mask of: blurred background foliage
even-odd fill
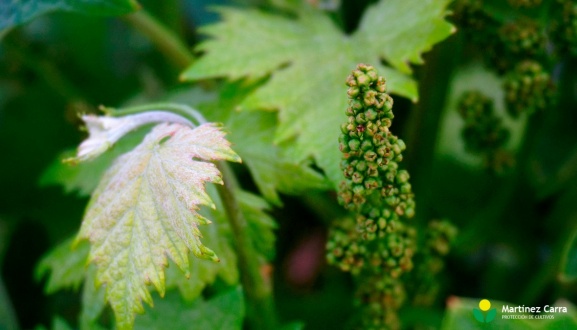
[[[417,324],[448,329],[476,329],[480,326],[467,314],[482,297],[527,306],[577,301],[577,94],[577,29],[577,13],[574,1],[530,1],[454,1],[451,19],[459,30],[424,56],[425,65],[413,66],[419,86],[419,103],[395,96],[395,133],[408,144],[405,162],[411,175],[417,206],[416,223],[423,224],[433,218],[449,218],[460,230],[440,278],[442,289],[435,304],[429,308],[405,308],[400,315],[407,328]],[[87,200],[86,191],[48,184],[52,166],[62,152],[74,149],[84,137],[79,130],[78,112],[94,112],[99,104],[114,106],[147,100],[193,98],[199,103],[214,98],[214,82],[200,82],[204,92],[197,93],[198,84],[180,84],[178,77],[182,69],[168,59],[127,20],[52,11],[4,34],[0,46],[0,310],[13,310],[20,327],[76,325],[81,296],[74,289],[44,294],[45,280],[34,279],[34,269],[45,253],[77,232]],[[270,211],[278,223],[273,291],[281,320],[300,320],[310,329],[339,329],[353,313],[352,283],[347,275],[325,264],[324,252],[328,223],[343,213],[331,193],[306,192],[296,196],[280,195],[280,204]],[[142,0],[141,5],[191,47],[204,39],[197,29],[220,18],[207,8],[211,5],[269,6],[268,1],[216,1]],[[492,113],[508,133],[503,142],[481,151],[469,148],[464,128],[468,117],[459,114],[464,92],[477,90],[490,100]],[[530,113],[511,114],[509,103],[523,102],[530,97],[545,98],[548,91],[537,90],[510,101],[503,83],[525,56],[539,63],[555,85],[553,101]],[[332,19],[347,33],[355,29],[370,0],[319,1]],[[542,45],[537,40],[525,50],[499,50],[531,38],[524,33],[520,39],[504,27],[521,19],[531,20],[540,26],[535,33],[544,35]],[[244,186],[256,192],[256,186],[245,167],[236,168]],[[573,320],[542,325],[551,329],[576,325],[575,309],[570,309]],[[508,324],[511,329],[524,329],[533,325],[517,322]],[[561,33],[559,26],[573,26],[573,32]],[[472,298],[447,300],[451,296]]]

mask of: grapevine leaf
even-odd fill
[[[239,154],[248,168],[261,194],[269,201],[276,205],[281,205],[281,201],[277,192],[294,195],[299,194],[304,191],[314,189],[325,190],[331,187],[323,175],[310,167],[310,160],[299,161],[292,157],[279,146],[274,144],[274,136],[278,123],[276,114],[267,112],[255,111],[236,111],[235,107],[253,90],[258,83],[242,80],[225,84],[220,88],[219,95],[216,99],[196,105],[210,121],[222,122],[230,133],[228,137],[235,147],[235,151]],[[198,93],[194,93],[195,89],[189,89],[178,94],[173,94],[173,102],[192,104],[199,98]]]
[[[206,285],[213,283],[217,276],[226,283],[231,285],[238,282],[238,271],[236,265],[236,255],[233,249],[233,243],[227,216],[221,201],[213,185],[208,185],[207,190],[216,205],[216,209],[201,209],[202,214],[213,219],[215,225],[203,230],[203,240],[206,245],[213,247],[215,252],[219,255],[221,262],[217,263],[201,260],[191,264],[189,269],[191,276],[187,279],[173,267],[169,267],[166,272],[166,289],[177,287],[185,301],[192,301],[197,298]],[[268,203],[258,196],[244,191],[238,191],[236,195],[238,199],[240,208],[248,224],[249,234],[258,253],[271,260],[274,254],[274,241],[275,237],[273,231],[276,227],[274,220],[265,212],[269,207]]]
[[[289,194],[297,194],[307,189],[325,189],[329,188],[327,181],[321,174],[311,168],[308,160],[298,161],[293,160],[279,146],[275,145],[273,140],[277,124],[277,118],[273,113],[244,111],[234,113],[226,123],[231,131],[231,142],[235,143],[237,151],[245,161],[257,186],[263,195],[273,203],[280,205],[281,201],[277,191]]]
[[[248,232],[253,241],[253,245],[257,251],[261,254],[268,260],[272,260],[274,257],[274,247],[275,239],[274,230],[277,228],[276,221],[265,212],[270,208],[267,202],[258,196],[244,191],[239,191],[237,194],[241,210],[249,225]]]
[[[236,260],[236,255],[233,249],[231,231],[226,215],[224,207],[214,185],[207,185],[207,192],[216,205],[215,209],[203,208],[199,211],[202,215],[213,220],[214,225],[206,227],[203,231],[203,241],[206,245],[211,247],[220,258],[220,262],[216,263],[206,260],[197,260],[189,265],[190,278],[183,277],[181,272],[174,267],[169,267],[166,271],[166,289],[178,288],[183,298],[187,301],[192,301],[198,297],[205,286],[213,283],[218,275],[225,283],[233,285],[238,282],[238,272]]]
[[[407,63],[421,63],[420,54],[430,49],[433,44],[449,36],[454,28],[444,20],[448,0],[384,0],[372,7],[362,21],[359,30],[349,37],[337,29],[329,18],[317,11],[307,8],[298,13],[298,19],[292,19],[255,10],[219,9],[223,17],[223,22],[204,28],[203,32],[214,38],[203,43],[200,47],[206,54],[183,73],[182,78],[192,80],[223,76],[233,80],[242,77],[259,77],[273,73],[265,84],[244,100],[241,106],[246,108],[279,109],[279,126],[276,131],[275,142],[280,143],[297,137],[295,153],[297,162],[312,156],[335,186],[341,181],[342,174],[339,168],[340,155],[337,140],[347,99],[342,96],[344,78],[360,61],[374,64],[379,72],[386,77],[391,92],[417,100],[416,82],[407,75],[410,71]],[[378,65],[383,58],[397,69]],[[415,10],[425,14],[416,16]],[[405,19],[398,23],[398,17]]]
[[[85,0],[81,1],[67,0],[26,0],[22,1],[16,0],[0,0],[0,35],[14,26],[22,24],[44,14],[55,11],[62,11],[75,12],[90,15],[104,16],[125,14],[136,10],[141,6],[134,0]]]
[[[207,182],[221,183],[220,174],[215,165],[201,160],[223,160],[240,161],[239,157],[230,149],[229,144],[224,138],[224,133],[212,124],[205,124],[194,129],[178,124],[162,124],[155,127],[135,149],[118,158],[106,173],[93,195],[85,215],[77,240],[89,239],[91,243],[90,260],[98,266],[96,280],[98,284],[106,284],[106,298],[115,312],[118,329],[132,328],[135,313],[143,311],[142,300],[152,305],[152,299],[147,287],[151,283],[162,296],[165,290],[164,269],[168,265],[167,255],[181,268],[185,273],[189,268],[188,251],[200,258],[218,260],[213,251],[203,245],[200,240],[201,236],[198,225],[210,223],[196,211],[203,205],[214,206],[204,187]]]
[[[86,269],[85,270],[90,247],[87,242],[82,242],[74,247],[72,238],[62,243],[55,248],[42,259],[35,270],[35,275],[38,280],[44,277],[46,273],[50,273],[46,284],[45,291],[48,295],[61,289],[68,288],[72,288],[76,290],[83,281]]]
[[[245,311],[243,296],[240,288],[236,288],[227,292],[218,295],[208,300],[198,299],[191,304],[183,301],[178,295],[172,294],[168,294],[165,299],[160,300],[154,308],[150,309],[143,315],[136,318],[135,327],[136,330],[157,329],[208,329],[237,330],[242,329],[242,325]]]
[[[80,316],[80,329],[97,329],[101,328],[97,322],[98,318],[106,306],[105,293],[105,288],[101,286],[99,288],[96,284],[96,268],[94,265],[90,265],[87,270],[82,293],[82,308]]]
[[[567,242],[561,264],[561,272],[559,278],[566,282],[571,282],[577,280],[577,230],[571,236],[568,242]]]

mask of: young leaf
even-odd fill
[[[216,263],[208,260],[197,260],[189,265],[190,278],[183,277],[180,271],[174,266],[166,268],[166,289],[178,288],[184,300],[188,301],[192,301],[198,297],[203,289],[214,282],[217,276],[221,278],[225,283],[232,285],[238,283],[238,274],[236,254],[231,239],[231,230],[226,215],[225,211],[215,186],[211,184],[206,186],[207,192],[216,205],[215,209],[202,208],[199,212],[204,216],[213,220],[214,224],[203,229],[203,241],[207,246],[211,246],[215,253],[219,256],[220,262]]]
[[[35,271],[35,275],[38,280],[42,278],[46,273],[50,272],[45,289],[46,294],[50,294],[64,288],[70,288],[77,289],[82,282],[86,271],[86,264],[90,247],[87,242],[82,242],[76,246],[73,246],[73,240],[69,239],[56,247],[41,260]]]
[[[24,23],[38,16],[55,11],[61,11],[76,12],[89,15],[97,15],[102,16],[126,14],[139,8],[139,4],[134,0],[87,0],[81,1],[59,0],[48,0],[6,1],[2,0],[0,3],[0,36],[6,31],[14,26]]]
[[[194,129],[178,124],[160,124],[154,128],[134,150],[118,158],[105,175],[93,195],[85,215],[77,240],[89,239],[91,243],[90,260],[98,266],[96,280],[98,284],[106,284],[106,297],[115,313],[119,330],[132,327],[135,312],[143,312],[142,300],[152,305],[152,299],[147,287],[151,283],[162,296],[165,290],[164,269],[168,264],[168,256],[185,272],[189,271],[188,251],[198,257],[218,261],[216,254],[200,242],[201,234],[197,226],[210,222],[196,211],[203,205],[214,206],[204,187],[207,182],[221,183],[220,174],[215,165],[205,161],[221,160],[240,161],[239,157],[230,149],[229,144],[224,138],[224,133],[212,124],[205,124]]]
[[[170,294],[164,299],[160,300],[155,308],[147,310],[146,314],[141,316],[137,317],[135,324],[135,330],[156,329],[209,329],[232,330],[241,330],[245,311],[243,295],[241,289],[238,287],[227,292],[218,295],[208,300],[198,299],[194,303],[190,304],[185,303],[178,295]]]
[[[223,22],[205,28],[204,32],[214,38],[202,44],[200,49],[208,53],[185,71],[181,77],[192,80],[223,76],[232,79],[246,76],[259,77],[275,72],[268,81],[241,104],[247,108],[279,109],[280,124],[276,132],[277,144],[295,137],[297,162],[313,156],[335,186],[341,181],[340,158],[337,142],[342,115],[340,109],[346,109],[346,99],[342,97],[343,84],[339,82],[360,62],[372,63],[387,78],[389,91],[417,100],[416,83],[405,73],[409,72],[408,62],[421,63],[420,54],[451,34],[454,29],[444,18],[449,0],[386,0],[368,9],[368,13],[361,22],[361,28],[350,37],[337,29],[329,18],[317,11],[303,9],[296,20],[255,10],[221,9]],[[383,58],[392,63],[398,70],[378,65]]]

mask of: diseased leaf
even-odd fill
[[[87,261],[90,245],[86,242],[81,242],[74,247],[72,238],[65,241],[56,247],[40,261],[35,271],[35,277],[39,280],[49,273],[47,282],[45,288],[45,293],[50,294],[62,289],[69,288],[77,289],[83,281],[86,270]]]
[[[137,330],[155,329],[204,329],[235,330],[242,329],[242,325],[245,312],[243,295],[241,289],[237,288],[218,295],[208,300],[198,299],[191,304],[183,301],[178,295],[169,293],[165,299],[159,300],[155,307],[147,310],[146,314],[136,317],[135,328]]]
[[[140,7],[136,0],[85,0],[81,1],[69,0],[0,0],[0,36],[6,31],[14,26],[24,23],[33,19],[38,16],[55,11],[62,11],[75,12],[90,15],[106,16],[113,15],[122,15],[134,11]]]
[[[238,282],[238,272],[236,260],[236,254],[233,248],[231,233],[225,210],[214,186],[209,184],[206,189],[216,205],[215,209],[202,208],[201,213],[214,220],[214,225],[207,227],[203,232],[203,242],[212,248],[222,261],[218,263],[202,260],[190,264],[190,278],[186,278],[174,267],[169,267],[166,271],[166,289],[178,288],[183,298],[189,302],[197,298],[206,285],[213,283],[217,276],[226,283],[231,285]],[[257,251],[269,261],[274,255],[274,246],[275,238],[273,230],[276,229],[276,222],[265,212],[269,207],[268,203],[260,197],[245,191],[238,191],[236,195],[242,212],[249,226],[249,234]]]
[[[152,299],[147,287],[151,283],[162,296],[165,290],[165,279],[164,268],[168,265],[168,255],[180,269],[187,273],[189,268],[188,251],[200,258],[218,260],[214,252],[200,242],[201,235],[198,225],[210,223],[197,212],[201,204],[215,207],[203,186],[208,182],[221,183],[220,174],[215,165],[205,161],[223,160],[240,161],[239,157],[230,149],[229,144],[224,138],[224,133],[212,124],[204,124],[194,129],[178,124],[162,124],[155,127],[135,149],[118,158],[104,176],[91,199],[77,239],[89,239],[91,243],[90,260],[98,266],[96,280],[98,285],[106,284],[106,298],[115,313],[119,330],[131,328],[135,312],[143,312],[142,300],[152,305]]]
[[[188,301],[192,301],[198,297],[203,289],[214,282],[217,276],[221,278],[224,282],[231,285],[238,282],[238,272],[236,260],[236,256],[231,239],[231,232],[224,208],[214,185],[207,185],[207,192],[216,205],[215,209],[203,208],[199,211],[202,215],[213,220],[214,224],[203,228],[203,242],[208,246],[210,246],[219,257],[220,262],[216,263],[208,260],[199,259],[189,265],[190,278],[184,277],[181,272],[173,265],[166,270],[166,289],[178,288],[183,298]]]
[[[443,19],[447,13],[445,8],[449,1],[419,0],[389,0],[381,2],[369,10],[371,14],[363,18],[360,29],[350,37],[337,29],[331,20],[323,14],[309,8],[298,13],[298,19],[292,19],[255,10],[219,9],[224,21],[205,28],[203,32],[214,38],[203,43],[199,48],[208,53],[185,71],[181,77],[192,80],[214,77],[226,77],[233,80],[242,77],[260,77],[274,73],[265,84],[244,100],[241,106],[252,109],[279,109],[279,126],[276,131],[275,142],[280,143],[296,138],[295,153],[297,163],[312,156],[335,186],[341,181],[342,174],[339,168],[340,154],[337,141],[344,110],[347,106],[344,94],[344,78],[360,62],[372,63],[386,79],[391,92],[417,100],[416,84],[406,73],[410,72],[407,62],[420,63],[419,55],[453,32],[453,27]],[[399,70],[379,65],[383,59],[396,66]],[[398,17],[409,18],[399,23]],[[415,9],[424,16],[414,15]]]

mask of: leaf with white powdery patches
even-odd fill
[[[115,313],[119,330],[132,328],[135,313],[144,311],[141,300],[152,305],[152,299],[147,287],[151,283],[162,296],[165,290],[165,278],[164,269],[168,263],[167,255],[186,273],[189,265],[188,256],[189,251],[199,258],[218,260],[214,252],[201,244],[201,233],[197,226],[211,222],[197,213],[200,205],[215,206],[204,189],[207,182],[222,183],[219,171],[214,164],[206,161],[225,160],[240,161],[239,157],[230,149],[230,144],[224,137],[224,133],[212,124],[205,124],[194,129],[178,124],[162,124],[155,127],[135,149],[118,158],[106,173],[93,195],[85,215],[77,240],[90,239],[91,245],[89,260],[97,265],[97,284],[106,284],[106,298]]]

